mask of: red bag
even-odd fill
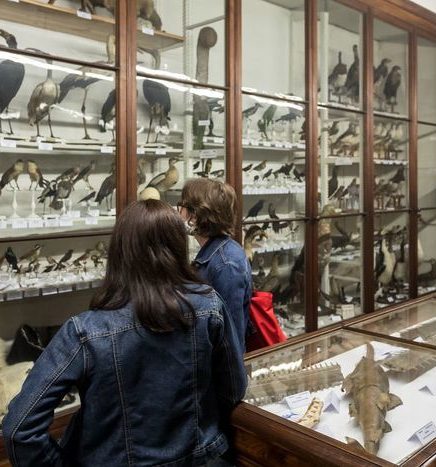
[[[271,292],[254,291],[251,300],[249,312],[251,322],[254,327],[256,332],[246,337],[246,348],[247,352],[255,350],[281,342],[285,341],[287,338],[280,326],[274,312],[273,305],[273,296]]]

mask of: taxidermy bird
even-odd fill
[[[52,76],[52,69],[47,70],[46,80],[38,84],[33,91],[27,106],[29,123],[32,126],[36,124],[37,128],[37,137],[41,137],[40,132],[39,124],[47,115],[51,138],[54,138],[52,127],[50,110],[51,112],[51,107],[59,102],[60,88],[58,84],[53,81]],[[49,65],[53,62],[50,60],[46,60]]]
[[[23,64],[10,60],[2,60],[0,63],[0,115],[5,111],[8,112],[9,106],[11,102],[18,92],[22,84],[25,73],[25,68]],[[0,29],[0,36],[4,38],[7,44],[9,49],[17,49],[17,42],[14,36],[4,30]],[[10,134],[13,134],[11,119],[8,119]],[[2,121],[0,117],[0,133],[3,133],[2,126]]]
[[[96,194],[96,192],[95,191],[91,191],[91,193],[90,193],[83,198],[79,200],[77,204],[84,203],[82,202],[87,202],[93,200]]]
[[[162,31],[162,22],[160,17],[155,8],[154,4],[154,0],[141,0],[140,6],[139,17],[149,22],[154,30]]]
[[[205,132],[206,126],[200,123],[209,122],[209,106],[205,97],[194,95],[193,112],[193,131],[194,139],[193,150],[200,150],[204,148],[204,144],[203,139]]]
[[[273,171],[273,169],[271,168],[262,176],[262,180],[268,179],[271,175]]]
[[[265,202],[265,200],[260,200],[254,204],[249,210],[246,216],[243,220],[245,220],[251,217],[252,217],[256,218],[263,207]]]
[[[12,181],[15,181],[16,186],[19,191],[20,189],[18,182],[18,177],[23,173],[25,168],[25,164],[23,160],[18,159],[15,163],[4,172],[0,180],[0,194],[5,186],[10,184],[12,188]]]
[[[150,119],[147,137],[147,144],[149,141],[153,120],[157,120],[160,127],[164,126],[168,127],[168,122],[170,119],[169,114],[171,110],[171,101],[168,89],[166,86],[156,81],[147,79],[143,81],[143,91],[144,97],[150,109]],[[158,132],[156,132],[156,136],[155,143],[158,139]]]
[[[19,259],[20,263],[22,261],[29,261],[29,264],[32,264],[37,261],[39,257],[41,252],[42,246],[38,244],[35,244],[33,248],[29,251],[22,255]]]
[[[101,7],[106,9],[112,13],[113,15],[115,11],[115,4],[116,0],[81,0],[81,10],[84,11],[88,10],[91,14],[95,14],[96,12],[95,8],[97,7]],[[48,2],[53,4],[55,0],[51,1]]]
[[[264,238],[268,238],[268,236],[262,228],[257,225],[252,225],[247,231],[244,238],[244,251],[251,264],[253,260],[254,256],[253,248],[255,245],[256,240],[260,240]]]
[[[152,179],[149,183],[146,188],[151,187],[156,189],[160,192],[163,193],[167,191],[173,187],[178,182],[179,178],[179,173],[176,164],[179,160],[178,158],[170,158],[168,162],[169,163],[169,167],[167,171],[159,174]]]
[[[402,77],[401,70],[400,66],[393,66],[386,79],[384,90],[384,94],[386,99],[386,103],[391,106],[391,112],[394,113],[394,108],[397,104],[397,95],[398,89],[401,84]]]
[[[374,66],[374,75],[373,79],[374,83],[374,96],[379,102],[379,108],[382,109],[383,107],[383,103],[385,98],[383,92],[384,87],[387,76],[389,71],[388,66],[391,60],[387,58],[383,58],[380,64],[375,68]]]
[[[106,125],[114,121],[115,117],[116,97],[116,91],[114,88],[109,94],[104,103],[101,110],[101,114],[99,122],[99,128],[100,132],[106,132]],[[112,126],[112,140],[115,141],[115,133],[114,126]]]
[[[394,269],[395,261],[395,254],[389,250],[385,236],[383,236],[379,243],[379,251],[377,256],[375,269],[376,283],[384,287],[388,286],[391,282]]]
[[[53,209],[58,210],[62,209],[64,205],[64,200],[68,199],[71,194],[74,185],[74,181],[64,180],[57,183],[55,191],[54,196],[49,206]]]
[[[146,160],[142,158],[139,158],[137,164],[137,185],[139,186],[145,183],[146,181]]]
[[[337,189],[338,187],[338,168],[337,166],[333,166],[331,178],[328,181],[328,197],[330,198]]]
[[[398,259],[396,261],[393,273],[393,277],[396,287],[398,291],[403,286],[406,281],[407,277],[407,266],[405,254],[405,240],[404,235],[401,240],[400,247],[400,251]]]
[[[243,120],[251,120],[251,118],[259,109],[263,107],[261,104],[257,103],[254,104],[254,105],[247,108],[242,111],[242,116]]]
[[[266,160],[263,160],[262,162],[252,168],[252,170],[259,172],[263,171],[266,167]]]
[[[252,169],[253,165],[252,163],[248,165],[242,168],[242,169],[244,172],[248,172]]]
[[[331,142],[333,136],[336,136],[339,132],[339,121],[333,121],[331,125],[326,128],[324,128],[323,127],[322,132],[327,132],[328,134],[329,142]],[[322,143],[321,142],[321,134],[318,138],[318,144]]]
[[[16,254],[13,251],[11,247],[8,247],[5,252],[4,256],[8,264],[8,269],[10,269],[15,272],[19,272],[18,262]]]
[[[30,191],[32,188],[33,184],[35,184],[35,189],[39,186],[40,188],[44,188],[48,185],[48,181],[44,178],[40,169],[36,162],[32,160],[27,160],[27,171],[29,175],[31,182],[29,189]]]
[[[261,123],[262,121],[261,127],[264,129],[260,131],[266,138],[268,140],[270,139],[267,133],[269,128],[272,124],[274,121],[274,116],[277,110],[277,106],[273,104],[271,104],[265,111],[262,116],[262,118]]]
[[[345,85],[347,78],[347,65],[342,62],[342,52],[338,52],[338,63],[336,64],[328,78],[329,96],[329,100],[331,100],[330,93],[338,96],[340,102],[341,102],[341,98],[343,94],[343,89]]]
[[[289,123],[294,121],[298,118],[301,117],[301,111],[291,109],[290,108],[288,113],[281,116],[277,119],[275,121],[276,123],[281,122],[289,122]]]
[[[92,251],[92,249],[86,249],[84,253],[78,257],[73,261],[73,265],[77,267],[84,266],[86,265],[86,263],[90,256],[90,254]]]
[[[73,185],[75,185],[78,181],[83,180],[88,186],[90,190],[94,190],[93,189],[89,182],[89,175],[95,170],[96,166],[96,161],[92,160],[89,165],[82,169],[77,176],[73,181]]]
[[[104,198],[106,200],[106,204],[108,212],[112,208],[113,194],[116,187],[116,177],[115,173],[113,173],[106,177],[102,183],[95,199],[95,200],[100,206]],[[110,202],[108,201],[110,197]]]
[[[38,198],[38,202],[44,204],[44,213],[45,211],[46,200],[49,198],[53,199],[56,194],[57,190],[57,181],[53,180],[51,180],[41,193],[39,197]]]
[[[429,286],[433,282],[436,280],[436,259],[432,258],[427,262],[430,263],[431,267],[430,271],[423,273],[419,274],[418,277],[418,284],[422,286]]]
[[[358,46],[353,44],[353,50],[354,60],[348,71],[345,86],[346,91],[347,95],[353,103],[359,103],[360,82],[359,84],[360,78],[360,67],[359,63]]]
[[[214,127],[213,114],[214,113],[223,114],[225,110],[224,106],[221,102],[223,98],[207,98],[207,101],[209,109],[209,131],[207,136],[211,137],[216,136],[213,132]]]
[[[358,125],[355,121],[350,121],[347,130],[340,135],[335,141],[332,145],[332,149],[338,149],[339,151],[343,151],[345,146],[350,146],[355,143],[355,139],[359,136],[358,129]]]
[[[65,268],[65,263],[66,263],[72,258],[73,250],[74,249],[69,249],[62,257],[58,262],[56,267],[55,270],[59,270]]]
[[[266,292],[270,292],[277,288],[280,282],[279,275],[279,254],[275,253],[271,261],[271,267],[269,272],[266,276],[263,282],[259,285],[259,290]]]
[[[60,180],[71,180],[75,178],[80,172],[80,167],[76,166],[77,167],[74,167],[67,169],[58,176],[55,180],[56,182]]]

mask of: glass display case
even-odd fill
[[[436,209],[426,209],[419,212],[417,249],[418,269],[417,281],[418,283],[418,294],[420,295],[434,291],[436,287],[436,255],[433,247],[436,224]]]
[[[310,461],[311,465],[322,465],[323,460],[331,459],[330,465],[420,465],[419,452],[427,447],[427,460],[434,450],[436,434],[434,430],[436,402],[433,395],[436,364],[436,351],[419,345],[411,339],[411,343],[347,330],[339,330],[290,343],[245,359],[250,382],[243,403],[235,412],[233,419],[238,457],[251,459],[250,443],[259,436],[264,457],[271,455],[271,465],[276,465],[279,458],[288,466],[299,460]],[[406,322],[425,321],[429,313],[418,308],[403,313]],[[386,325],[399,319],[396,315],[385,316]],[[374,329],[363,320],[361,327],[367,331]],[[429,307],[435,306],[431,299]],[[405,338],[414,337],[413,332]]]

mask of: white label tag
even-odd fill
[[[224,142],[224,138],[220,137],[214,137],[213,139],[214,143],[221,144],[225,143]]]
[[[39,142],[38,145],[38,149],[42,151],[53,151],[53,144],[45,142]]]
[[[28,228],[28,221],[24,219],[16,219],[12,220],[12,228],[15,229],[23,229]]]
[[[21,1],[19,0],[8,0],[11,2],[15,3],[19,3]]]
[[[291,410],[294,409],[309,405],[310,401],[310,393],[309,391],[305,391],[289,396],[285,397],[285,400]]]
[[[53,295],[58,293],[57,288],[58,287],[51,286],[47,286],[42,289],[42,295]]]
[[[7,298],[7,300],[15,300],[22,299],[23,297],[23,292],[21,291],[11,291],[6,294]]]
[[[434,423],[435,422],[430,422],[415,432],[408,440],[409,441],[417,441],[422,445],[424,445],[436,438],[436,427]]]
[[[91,217],[99,217],[100,215],[100,210],[98,209],[91,209],[88,211],[88,215]]]
[[[325,399],[324,400],[324,411],[332,411],[338,413],[340,412],[340,400],[337,394],[334,390],[331,390],[327,395]]]
[[[100,152],[106,154],[112,154],[114,150],[114,147],[110,146],[103,145],[100,149]]]
[[[0,220],[0,229],[5,229],[7,228],[7,224],[6,221],[2,220]]]
[[[143,155],[144,153],[145,155],[145,148],[143,147],[137,147],[137,154]]]
[[[259,146],[259,141],[257,140],[252,140],[251,139],[250,144],[254,146]]]
[[[166,155],[166,153],[167,153],[165,148],[156,148],[155,154],[158,155]]]
[[[45,226],[49,228],[54,228],[59,227],[59,220],[58,218],[56,219],[46,219],[45,222]]]
[[[213,149],[209,149],[205,150],[201,150],[199,154],[200,158],[216,158],[217,156],[217,151]]]
[[[198,122],[198,126],[209,126],[210,122],[209,120],[199,120]]]
[[[68,284],[63,284],[65,285],[59,285],[58,288],[58,292],[61,293],[71,292],[72,290],[72,285]]]
[[[27,298],[35,297],[39,296],[39,289],[33,288],[35,289],[29,289],[25,291],[24,292],[24,297]]]
[[[353,304],[350,304],[346,305],[341,305],[341,310],[343,320],[353,318],[355,315],[354,305]]]
[[[243,139],[242,142],[243,145],[245,146],[249,145],[249,141],[247,139]]]
[[[96,217],[86,217],[85,220],[85,224],[88,225],[98,225],[98,218]]]
[[[337,157],[335,161],[335,165],[352,165],[352,159],[347,157]]]
[[[70,211],[69,214],[71,218],[76,219],[80,218],[81,216],[81,212],[77,210],[73,210],[75,211]]]
[[[61,217],[59,221],[59,226],[62,227],[72,227],[73,225],[73,219],[69,217]]]
[[[16,148],[16,142],[15,140],[5,139],[1,139],[0,142],[0,146],[7,148]]]
[[[342,317],[337,315],[331,315],[331,321],[334,322],[338,322],[342,321]]]
[[[420,391],[429,392],[431,395],[436,396],[436,378],[433,372],[432,378],[425,382],[425,385],[423,386],[419,389]]]
[[[77,10],[76,12],[77,16],[83,19],[92,20],[92,14],[88,12],[80,10]]]
[[[155,32],[153,28],[149,28],[145,26],[142,26],[142,33],[149,35],[154,36]]]
[[[264,141],[263,144],[265,147],[271,147],[272,145],[272,143],[268,141]]]
[[[30,228],[42,228],[44,227],[44,223],[42,219],[30,219],[28,222],[29,229]]]

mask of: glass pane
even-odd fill
[[[242,83],[245,88],[272,93],[280,93],[301,98],[305,98],[305,35],[304,0],[242,0]]]
[[[115,0],[108,0],[108,8],[99,7],[95,8],[91,5],[101,2],[87,2],[88,6],[82,10],[80,1],[64,0],[50,0],[50,4],[40,0],[32,1],[2,1],[1,11],[0,28],[7,34],[0,34],[7,43],[8,47],[22,49],[37,50],[51,55],[92,62],[98,61],[115,64]]]
[[[108,228],[113,225],[115,218],[115,191],[116,187],[115,160],[115,132],[114,128],[115,106],[114,73],[91,68],[80,68],[59,62],[53,63],[22,56],[13,56],[13,65],[25,65],[26,72],[23,84],[9,106],[9,110],[4,119],[0,120],[3,134],[0,144],[2,155],[0,159],[1,186],[0,207],[0,235],[17,237],[58,232]]]
[[[152,197],[160,197],[175,205],[179,199],[181,189],[186,179],[194,177],[208,177],[225,181],[225,92],[204,88],[197,88],[172,82],[138,77],[138,119],[140,127],[138,134],[138,164],[137,168],[138,182],[138,199],[146,199]]]
[[[337,2],[323,0],[319,3],[318,19],[319,101],[323,103],[330,103],[348,108],[362,108],[362,68],[361,64],[362,50],[362,14]]]
[[[0,282],[2,286],[0,293],[0,300],[10,302],[24,298],[44,296],[59,294],[75,291],[92,289],[100,286],[105,273],[109,236],[100,237],[78,237],[73,239],[55,239],[45,240],[40,243],[34,243],[30,241],[14,241],[0,244],[0,250],[3,266],[0,270]]]
[[[358,115],[339,110],[323,108],[319,110],[319,126],[320,130],[319,143],[319,171],[320,207],[321,215],[331,215],[337,213],[359,212],[360,208],[360,202],[362,190],[361,177],[362,166],[361,161],[363,148],[362,141],[362,118]]]
[[[354,327],[395,337],[411,340],[418,342],[424,342],[432,344],[436,344],[436,300],[430,300],[423,303],[411,306],[407,306],[397,311],[365,321],[352,326]]]
[[[318,249],[319,285],[318,326],[323,327],[342,320],[351,318],[361,313],[361,296],[362,262],[361,241],[362,219],[357,216],[355,217],[321,219],[318,224],[319,240]]]
[[[375,168],[374,207],[377,211],[384,210],[396,210],[408,207],[408,123],[403,121],[389,119],[377,117],[374,120],[374,160]]]
[[[418,120],[436,123],[436,90],[434,84],[436,80],[436,42],[430,41],[422,38],[418,38],[418,54],[417,58],[418,62],[417,70],[418,76],[418,84],[417,88],[418,96]]]
[[[271,292],[273,296],[273,304],[275,313],[282,328],[288,336],[293,336],[304,332],[305,323],[304,294],[304,223],[295,220],[285,221],[275,221],[244,224],[244,248],[248,258],[252,264],[254,289],[258,291]]]
[[[424,125],[420,124],[418,128],[418,204],[419,208],[429,208],[436,207],[436,160],[435,156],[436,140],[436,126]]]
[[[225,85],[225,0],[217,0],[209,2],[202,0],[191,0],[187,2],[180,0],[163,0],[152,2],[145,2],[141,0],[136,0],[138,17],[137,22],[137,43],[138,47],[137,66],[137,72],[161,75],[166,78],[179,78],[220,85]]]
[[[421,295],[436,290],[436,255],[434,247],[434,241],[436,229],[436,210],[425,210],[420,213],[420,216],[418,226],[418,293]]]
[[[436,354],[435,350],[421,349],[388,339],[374,338],[362,334],[340,331],[297,344],[287,346],[247,360],[249,384],[245,397],[246,402],[269,412],[269,424],[278,424],[272,428],[293,430],[299,424],[344,443],[352,443],[361,454],[370,453],[399,466],[412,454],[422,448],[422,443],[407,440],[417,431],[431,422],[435,407],[433,399],[418,389],[432,382],[432,373],[436,364]],[[360,460],[361,465],[375,463],[369,460]],[[374,397],[382,403],[374,404]],[[310,452],[310,443],[304,449]],[[388,422],[391,430],[384,429]],[[294,447],[301,450],[303,446]],[[404,420],[408,421],[405,428]]]
[[[375,216],[374,271],[376,284],[375,304],[376,308],[380,308],[409,299],[408,266],[408,252],[409,246],[408,223],[408,215],[404,213],[396,213],[384,214],[380,213]]]
[[[289,218],[304,216],[305,212],[305,149],[304,106],[289,101],[268,99],[255,96],[243,96],[243,123],[244,127],[243,150],[244,159],[243,164],[243,170],[244,220],[268,220],[277,216]]]
[[[408,116],[408,32],[395,27],[389,24],[379,20],[374,20],[374,109],[376,112]]]

